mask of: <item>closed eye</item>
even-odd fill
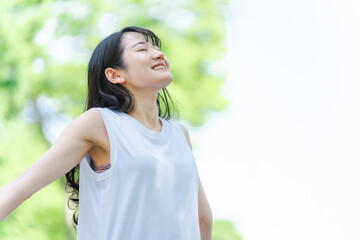
[[[136,51],[146,51],[148,49],[143,48],[145,49],[140,49]]]

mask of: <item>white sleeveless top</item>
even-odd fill
[[[105,108],[97,108],[101,113],[110,141],[110,158],[111,168],[101,173],[96,173],[90,166],[91,159],[89,153],[80,163],[79,198],[79,207],[77,239],[82,240],[200,240],[198,213],[198,191],[199,177],[195,161],[182,129],[178,124],[160,118],[162,125],[161,132],[153,131],[145,127],[134,118],[124,113],[115,111]]]

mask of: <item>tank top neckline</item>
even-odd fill
[[[162,124],[162,128],[160,132],[152,130],[149,129],[142,124],[135,118],[123,112],[118,113],[124,116],[131,121],[136,128],[145,135],[149,137],[156,138],[161,138],[165,136],[168,130],[167,122],[162,118],[160,116],[159,118]]]

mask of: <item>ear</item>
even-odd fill
[[[112,68],[107,68],[105,71],[106,78],[112,83],[117,84],[124,83],[125,81],[124,75],[121,70]]]

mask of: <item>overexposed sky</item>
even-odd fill
[[[227,56],[228,76],[224,90],[232,102],[226,111],[214,114],[202,129],[191,129],[192,140],[200,146],[195,152],[201,178],[213,210],[215,219],[231,219],[245,240],[320,240],[351,240],[360,239],[360,188],[360,125],[360,15],[360,1],[343,1],[299,0],[295,1],[233,0],[231,4],[228,20],[228,51]]]

